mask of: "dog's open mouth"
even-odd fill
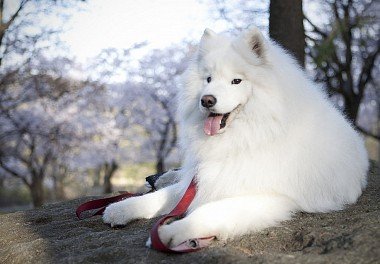
[[[231,113],[223,114],[210,113],[210,114],[206,119],[204,125],[204,130],[205,134],[211,136],[216,134],[222,129],[226,126],[226,122],[230,114]]]
[[[237,107],[231,112],[223,114],[211,112],[204,122],[204,133],[207,135],[212,136],[217,134],[221,132],[226,126],[230,121],[239,108]]]

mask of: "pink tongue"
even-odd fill
[[[205,134],[211,136],[216,135],[220,128],[220,124],[223,117],[223,115],[219,115],[217,116],[209,116],[205,121],[204,126],[204,130]]]

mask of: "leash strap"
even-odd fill
[[[76,213],[77,217],[81,220],[87,218],[98,215],[102,215],[105,209],[109,204],[121,201],[127,198],[134,196],[139,196],[143,194],[137,193],[139,194],[134,194],[127,192],[123,192],[122,194],[115,196],[107,198],[92,200],[88,202],[82,204],[76,209]],[[95,210],[100,209],[94,213],[84,217],[81,214],[86,211]]]
[[[181,199],[176,206],[170,213],[158,220],[153,227],[150,233],[151,242],[153,248],[159,251],[173,253],[187,253],[197,251],[209,245],[215,238],[215,236],[210,236],[210,237],[190,239],[175,247],[170,248],[163,244],[158,234],[159,227],[173,220],[177,220],[183,218],[187,210],[194,198],[196,193],[196,183],[193,179]],[[133,193],[126,192],[119,195],[107,198],[93,200],[80,205],[76,210],[76,214],[79,219],[83,219],[98,215],[102,215],[105,209],[109,204],[121,201],[131,197],[144,195],[144,193],[133,194]],[[81,215],[83,212],[98,209],[94,214],[84,217]],[[154,182],[152,188],[150,192],[154,190]]]
[[[135,196],[139,196],[143,195],[143,193],[139,193],[135,194],[127,192],[124,192],[119,195],[101,199],[92,200],[88,202],[82,204],[77,208],[76,213],[77,217],[80,219],[90,218],[90,217],[98,215],[102,215],[105,209],[109,204],[121,201],[127,198]],[[156,174],[146,177],[146,179],[147,183],[151,186],[151,190],[146,193],[152,192],[156,190],[155,183],[161,175],[162,176],[165,172]],[[99,210],[92,214],[83,217],[81,214],[86,211],[94,210],[98,209],[100,209]],[[173,170],[177,170],[179,169],[175,169]]]

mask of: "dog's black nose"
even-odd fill
[[[201,105],[206,108],[208,108],[212,107],[216,104],[217,100],[213,95],[204,95],[203,97],[202,95],[201,101]]]

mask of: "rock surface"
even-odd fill
[[[0,263],[141,263],[380,263],[380,180],[378,169],[369,175],[369,185],[357,204],[349,206],[346,210],[337,212],[322,214],[297,213],[291,221],[284,222],[281,227],[269,228],[263,231],[225,242],[217,241],[209,248],[190,254],[166,254],[157,252],[144,246],[149,231],[156,219],[135,221],[123,228],[117,228],[113,229],[103,223],[99,217],[78,221],[73,211],[79,204],[90,199],[85,198],[49,205],[37,210],[32,210],[7,214],[0,216]]]

